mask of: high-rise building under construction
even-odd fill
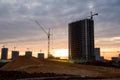
[[[94,49],[94,20],[92,19],[84,19],[82,20],[76,21],[69,24],[69,40],[68,38],[69,42],[69,59],[75,61],[91,61],[95,60]]]

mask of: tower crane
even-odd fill
[[[52,56],[50,53],[50,37],[51,39],[50,35],[51,37],[50,31],[50,27],[48,31],[48,32],[43,28],[37,20],[35,20],[35,22],[43,31],[47,36],[48,40],[48,58],[51,58]]]
[[[91,10],[91,15],[89,16],[91,20],[93,20],[93,16],[98,15],[98,13],[93,14],[93,12]]]
[[[87,20],[85,20],[85,43],[86,43],[86,46],[88,46],[88,39],[87,38],[88,38],[88,23],[87,23]],[[91,20],[93,20],[93,17],[99,14],[98,13],[93,14],[91,10],[91,15],[87,17],[90,17]],[[85,53],[86,52],[86,60],[88,60],[88,47],[86,47]],[[94,30],[94,28],[93,29]],[[86,18],[87,19],[87,18]],[[93,25],[94,25],[94,24]]]

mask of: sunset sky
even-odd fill
[[[95,47],[100,47],[101,49],[101,55],[108,59],[112,56],[119,56],[116,54],[120,53],[120,15],[120,0],[0,0],[0,49],[4,45],[9,48],[9,51],[13,50],[14,46],[17,47],[16,50],[19,50],[21,55],[29,48],[30,50],[34,52],[33,54],[35,57],[40,50],[45,53],[47,53],[47,35],[42,30],[35,22],[36,19],[42,26],[47,32],[50,27],[51,31],[51,53],[58,56],[58,53],[60,56],[60,49],[62,50],[62,56],[67,55],[68,43],[68,23],[81,19],[85,18],[89,16],[90,16],[90,12],[93,11],[95,14],[96,12],[100,15],[94,17],[95,23]],[[9,55],[11,55],[10,52]]]

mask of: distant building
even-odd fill
[[[112,57],[112,61],[116,62],[120,62],[120,57]]]
[[[100,56],[100,61],[105,61],[104,56]]]
[[[78,61],[93,61],[95,60],[94,47],[94,21],[91,19],[84,19],[82,20],[78,20],[80,21],[73,22],[69,24],[69,40],[68,38],[69,42],[69,60]]]
[[[112,61],[117,62],[119,62],[120,61],[120,57],[112,57]]]
[[[3,60],[7,60],[8,54],[8,48],[2,48],[1,53],[1,59]]]
[[[19,51],[12,51],[12,53],[11,57],[12,55],[11,59],[14,59],[19,56]]]
[[[26,56],[32,57],[32,51],[26,51],[25,53],[25,57]]]
[[[96,61],[104,61],[104,57],[102,56],[100,56],[100,48],[96,48],[94,49],[95,53],[94,51],[95,55]]]
[[[117,57],[120,57],[120,53],[119,56]]]
[[[95,53],[94,51],[95,55],[96,61],[100,61],[101,60],[100,53],[100,48],[96,48],[94,49]]]
[[[38,59],[43,60],[44,60],[44,53],[38,53]]]

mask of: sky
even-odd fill
[[[31,51],[35,52],[39,52],[41,51],[45,53],[47,52],[47,36],[44,32],[35,22],[36,19],[44,29],[48,32],[48,31],[50,27],[51,33],[51,53],[54,53],[55,50],[66,49],[68,49],[68,23],[78,20],[86,18],[90,16],[90,12],[96,13],[100,14],[98,16],[94,16],[95,26],[95,47],[100,47],[101,49],[101,55],[108,59],[112,56],[118,56],[118,54],[120,50],[120,16],[119,18],[120,10],[120,0],[0,0],[0,47],[2,48],[3,44],[4,45],[9,48],[10,51],[14,49],[15,46],[17,51],[18,49],[21,53],[27,50],[28,47]],[[34,53],[35,56],[38,53]]]

